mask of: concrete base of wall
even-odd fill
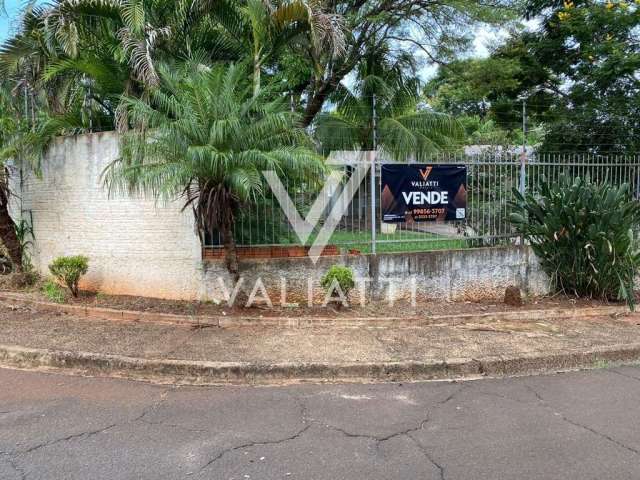
[[[332,257],[321,257],[315,265],[309,258],[257,259],[241,261],[242,286],[245,293],[253,293],[258,297],[264,297],[263,287],[272,303],[294,302],[307,304],[311,298],[314,303],[325,301],[325,292],[320,286],[320,280],[332,264],[340,264],[350,267],[357,279],[356,286],[351,296],[352,301],[369,300],[384,301],[389,299],[459,301],[474,301],[486,299],[502,299],[506,286],[517,285],[528,295],[543,295],[549,292],[549,278],[541,271],[537,260],[529,247],[506,247],[372,255],[347,255]],[[205,261],[202,268],[202,279],[204,298],[219,301],[225,300],[233,287],[233,283],[221,262]]]

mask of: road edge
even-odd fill
[[[528,355],[509,357],[489,357],[477,359],[463,358],[453,358],[440,362],[422,362],[418,361],[367,363],[293,363],[259,364],[228,362],[213,362],[161,359],[149,359],[116,355],[29,348],[12,345],[0,345],[0,367],[68,373],[89,376],[122,378],[168,384],[195,385],[236,384],[264,385],[297,382],[321,383],[326,382],[399,382],[433,380],[460,380],[487,376],[494,377],[523,375],[592,368],[614,364],[632,363],[640,361],[640,343],[593,348],[579,352],[559,352],[541,355]]]

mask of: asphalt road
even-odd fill
[[[116,480],[121,479],[321,479],[448,479],[565,479],[640,479],[640,367],[621,368],[532,377],[464,382],[368,385],[309,385],[278,387],[166,387],[121,380],[86,378],[0,369],[0,479]]]

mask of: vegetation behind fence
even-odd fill
[[[526,190],[536,192],[543,177],[557,182],[563,174],[573,177],[589,177],[597,183],[607,182],[613,185],[628,183],[635,198],[640,198],[640,158],[636,156],[603,156],[583,154],[528,154],[524,161],[520,153],[489,152],[480,154],[445,154],[434,156],[428,164],[463,164],[467,166],[467,214],[465,220],[403,224],[383,223],[380,207],[381,188],[380,166],[387,162],[380,154],[375,162],[375,195],[371,194],[370,176],[363,180],[331,238],[330,244],[367,253],[372,250],[372,235],[371,202],[375,200],[376,251],[380,252],[411,251],[490,246],[515,242],[517,237],[509,219],[510,212],[509,201],[513,199],[513,190],[521,187],[521,179]],[[239,245],[251,246],[266,245],[292,245],[301,243],[289,222],[286,214],[271,193],[267,191],[254,208],[243,210],[236,220],[236,239]],[[291,182],[281,179],[303,219],[320,193],[318,188],[305,183]],[[353,160],[345,159],[341,165],[331,167],[344,171],[343,184],[348,179],[358,162],[352,154]],[[340,196],[339,188],[327,198],[322,198],[323,220]],[[219,234],[214,232],[205,239],[206,246],[222,245]],[[323,222],[322,220],[306,243],[311,244]]]

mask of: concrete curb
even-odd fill
[[[481,376],[506,376],[592,368],[603,362],[618,364],[640,361],[640,344],[629,344],[595,348],[579,352],[553,353],[546,355],[528,355],[509,357],[489,357],[477,359],[453,358],[441,362],[419,361],[368,363],[313,364],[295,363],[263,364],[150,359],[104,354],[36,349],[0,344],[0,366],[9,368],[30,369],[73,373],[83,375],[125,378],[163,383],[198,385],[219,384],[275,384],[285,382],[354,382],[409,381],[471,378]]]
[[[147,312],[75,305],[60,304],[36,300],[16,292],[0,292],[0,301],[12,302],[17,305],[38,307],[44,310],[112,321],[122,321],[209,327],[230,328],[258,326],[265,327],[296,328],[306,328],[315,326],[368,327],[417,327],[440,324],[453,325],[469,323],[481,323],[488,320],[495,321],[537,321],[549,318],[556,319],[582,318],[613,315],[619,316],[632,314],[626,306],[608,306],[567,309],[566,308],[517,310],[504,312],[493,312],[449,315],[435,315],[427,317],[354,317],[350,318],[320,317],[301,317],[297,318],[275,317],[235,316],[231,317],[193,316],[151,312]]]

